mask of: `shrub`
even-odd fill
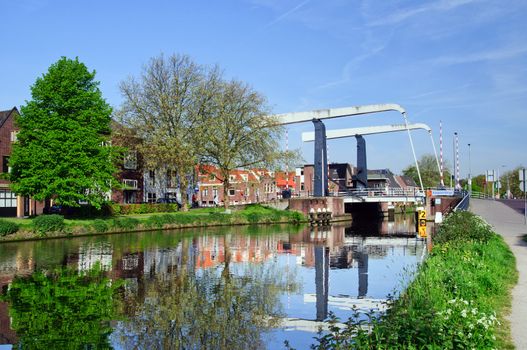
[[[137,229],[140,223],[141,222],[138,219],[127,217],[122,218],[112,219],[111,226],[119,230],[124,231],[129,231]]]
[[[0,237],[16,233],[19,229],[19,225],[13,222],[5,220],[0,219]]]
[[[289,221],[292,223],[297,224],[304,220],[305,220],[305,218],[303,214],[297,211],[293,211],[289,212]]]
[[[467,211],[461,211],[449,214],[433,239],[435,244],[439,244],[449,242],[469,241],[488,242],[493,236],[493,232],[491,227],[479,217]]]
[[[246,215],[246,217],[248,222],[254,224],[254,223],[258,223],[260,220],[260,214],[256,213],[257,212],[253,212]]]
[[[178,211],[178,205],[174,203],[163,203],[159,204],[149,203],[144,203],[140,204],[111,204],[111,210],[114,216],[115,215],[140,214],[152,213],[169,212],[174,212]]]
[[[53,214],[51,215],[41,215],[34,218],[32,222],[35,232],[41,236],[45,236],[49,232],[59,232],[63,231],[65,227],[64,219],[63,215]]]
[[[162,215],[154,215],[148,218],[146,222],[146,226],[152,228],[163,228],[163,225],[176,223],[178,220],[176,216],[171,214],[166,214]]]
[[[109,227],[107,221],[100,219],[95,219],[92,225],[95,230],[95,232],[99,233],[103,233],[108,231]]]

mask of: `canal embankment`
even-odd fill
[[[504,239],[492,230],[491,226],[479,217],[469,212],[457,212],[449,215],[433,237],[434,246],[428,257],[419,267],[412,281],[401,294],[393,298],[386,313],[381,315],[373,315],[365,322],[364,315],[357,314],[349,319],[345,329],[334,328],[330,333],[319,338],[315,348],[322,349],[350,348],[357,349],[454,349],[460,348],[473,349],[510,349],[514,348],[510,335],[509,323],[507,317],[511,307],[511,290],[517,281],[516,260]],[[370,331],[363,329],[362,324],[371,322]]]
[[[519,275],[518,282],[512,291],[512,299],[511,312],[509,318],[511,326],[511,332],[514,343],[517,349],[527,349],[527,334],[524,327],[527,323],[527,242],[525,238],[527,233],[527,226],[524,221],[523,210],[518,211],[516,206],[509,206],[506,202],[478,199],[471,199],[470,210],[484,218],[493,227],[495,231],[501,235],[513,253],[516,259],[516,266]]]
[[[94,235],[144,231],[149,231],[220,226],[271,224],[296,224],[307,222],[307,218],[299,212],[287,210],[280,210],[259,205],[249,205],[237,210],[226,211],[222,208],[204,208],[178,212],[139,214],[117,215],[107,217],[67,219],[60,215],[44,215],[33,218],[20,219],[10,218],[0,220],[0,242],[8,242]]]

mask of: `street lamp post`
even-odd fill
[[[457,181],[456,172],[456,142],[457,132],[454,132],[453,143],[453,174],[452,172],[451,177],[450,186],[451,188],[456,185]],[[455,181],[452,181],[452,177],[453,179]]]
[[[469,142],[468,146],[469,164],[468,184],[469,190],[469,194],[472,195],[472,185],[471,168],[471,145]]]

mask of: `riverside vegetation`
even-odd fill
[[[317,349],[513,349],[508,323],[503,319],[510,307],[510,290],[517,281],[518,276],[515,266],[515,258],[502,238],[491,230],[490,226],[480,218],[469,212],[457,212],[448,216],[433,239],[434,247],[430,255],[419,267],[413,280],[398,298],[389,298],[388,312],[380,315],[373,312],[364,315],[356,311],[343,327],[338,325],[339,320],[334,316],[330,316],[330,332],[320,332],[312,348]],[[286,347],[291,348],[287,342]]]
[[[289,223],[296,224],[306,220],[301,213],[295,211],[279,210],[255,204],[247,206],[243,209],[227,213],[219,208],[205,208],[197,209],[186,212],[154,213],[136,213],[143,212],[139,205],[135,211],[127,207],[118,211],[129,213],[125,215],[116,215],[91,219],[66,219],[61,215],[56,214],[39,216],[32,219],[0,219],[0,237],[4,240],[19,240],[39,238],[78,235],[112,233],[146,230],[169,229],[188,227],[197,227],[254,224]]]

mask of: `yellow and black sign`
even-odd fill
[[[426,223],[427,225],[426,218],[426,211],[424,210],[419,210],[418,213],[418,232],[419,236],[423,238],[427,236],[426,231]]]

